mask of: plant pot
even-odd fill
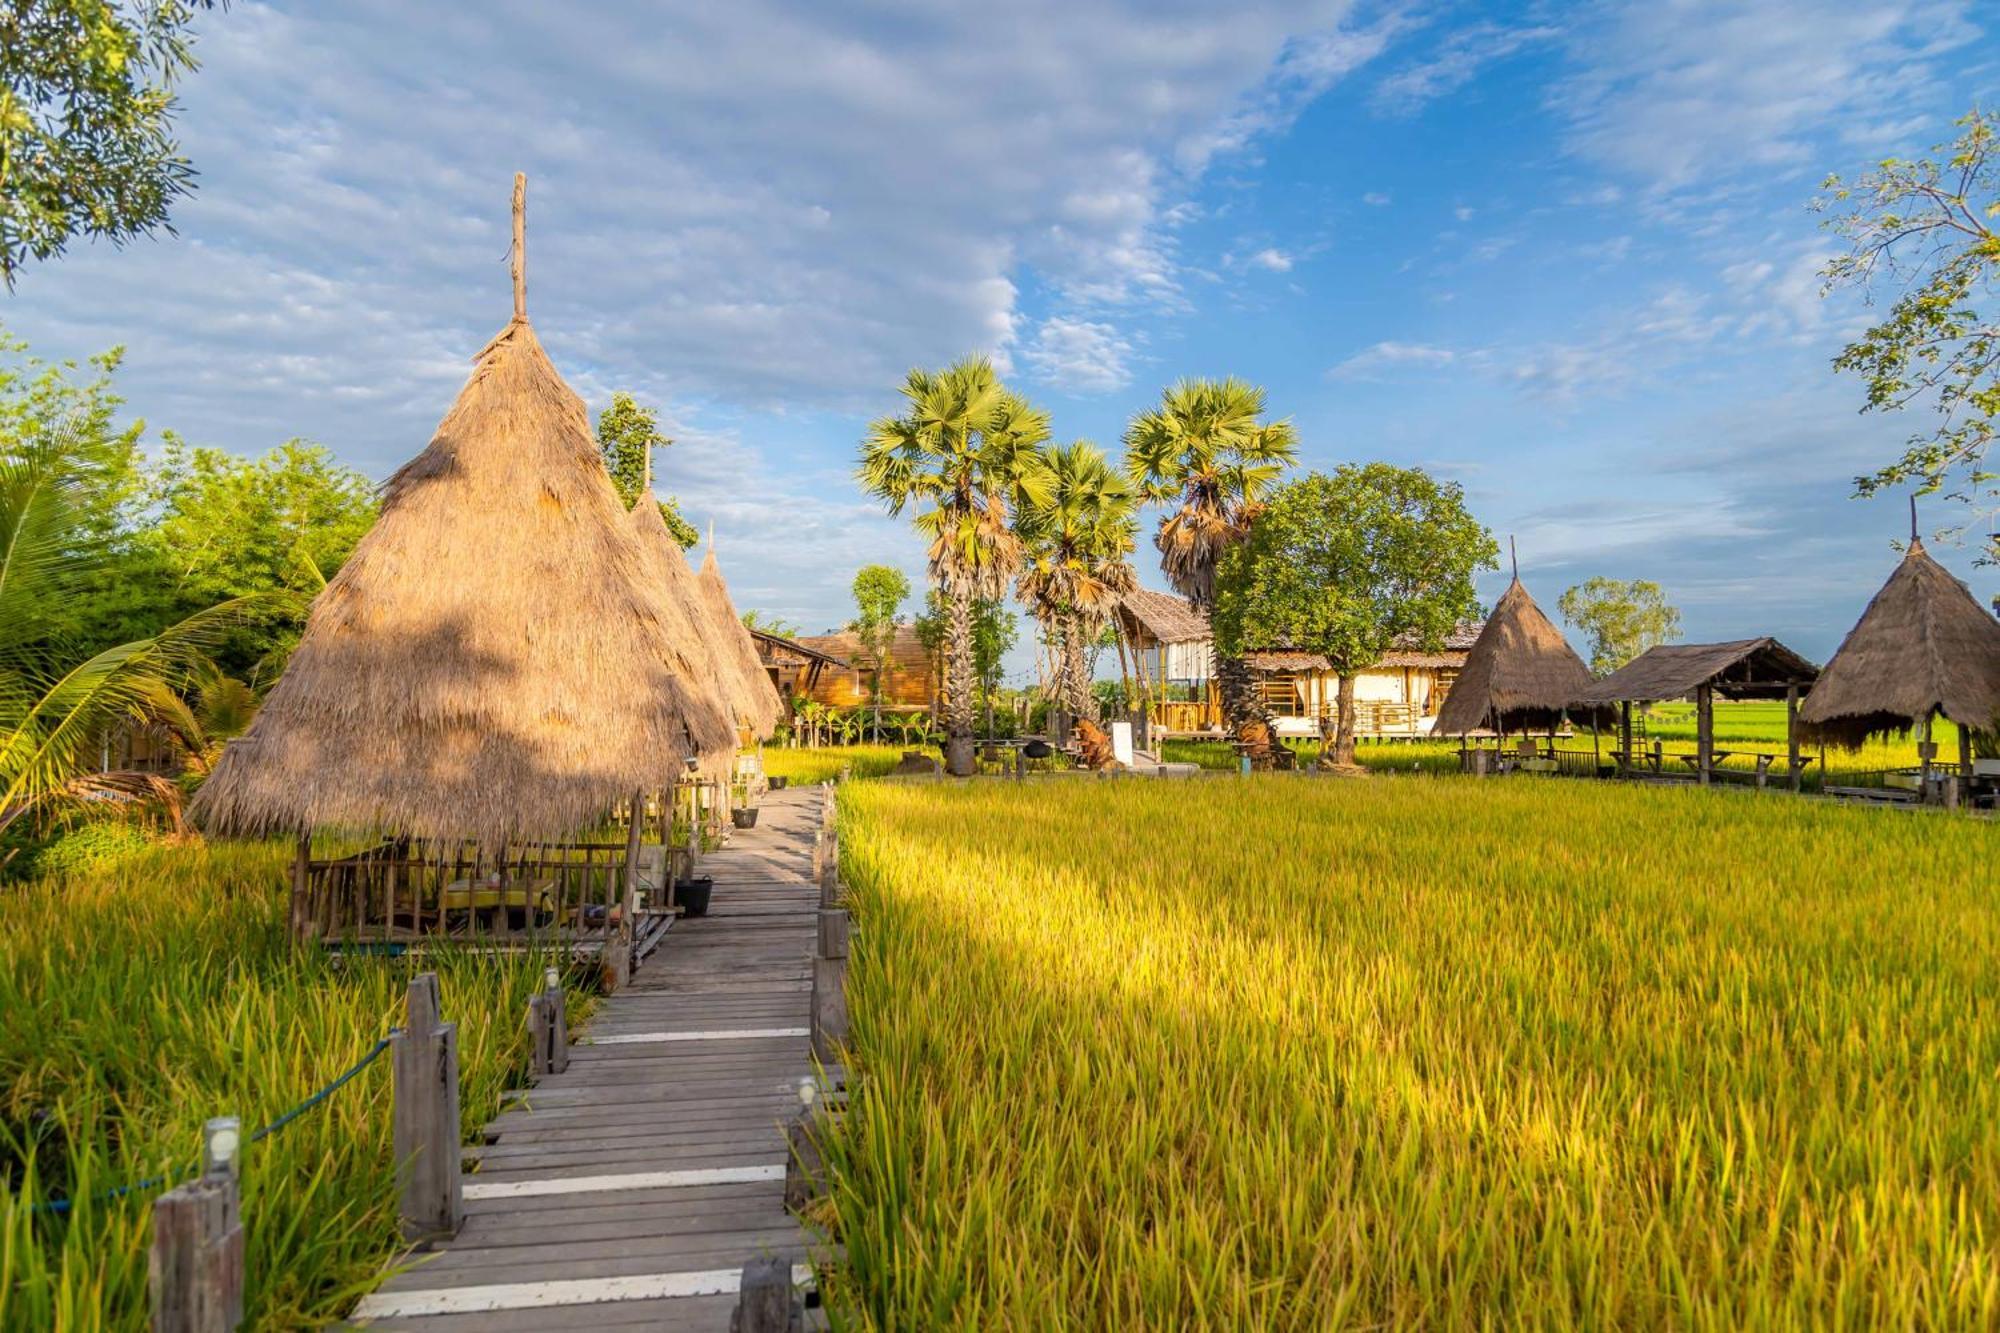
[[[700,876],[695,878],[677,880],[674,887],[674,900],[683,910],[683,915],[687,917],[705,917],[710,907],[715,880],[710,876]]]
[[[739,807],[731,811],[732,822],[735,828],[741,830],[750,829],[756,826],[759,810],[753,807]]]
[[[768,779],[768,785],[770,790],[777,791],[787,789],[789,778],[785,776],[775,776]]]

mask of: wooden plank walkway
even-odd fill
[[[354,1313],[357,1325],[428,1332],[589,1328],[728,1329],[743,1264],[764,1254],[806,1264],[808,1237],[782,1204],[787,1148],[781,1124],[797,1110],[800,1080],[810,1077],[810,986],[819,892],[809,876],[823,793],[807,788],[766,794],[757,829],[735,832],[729,846],[702,858],[702,871],[717,880],[709,915],[678,922],[624,990],[602,1001],[574,1048],[567,1071],[543,1079],[488,1125],[486,1146],[469,1150],[479,1169],[464,1178],[465,1222],[458,1236],[363,1300]]]

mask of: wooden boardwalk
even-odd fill
[[[429,1333],[582,1328],[728,1329],[743,1264],[764,1254],[804,1265],[809,1241],[782,1203],[787,1152],[782,1123],[799,1108],[798,1084],[810,1076],[810,986],[819,892],[809,876],[823,793],[812,788],[767,794],[757,829],[735,832],[730,846],[703,858],[701,871],[717,880],[709,916],[679,921],[625,989],[602,1002],[572,1051],[567,1071],[544,1078],[493,1121],[464,1182],[465,1222],[458,1236],[365,1299],[354,1313],[358,1325]]]

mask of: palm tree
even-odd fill
[[[1297,436],[1289,420],[1264,422],[1265,396],[1263,389],[1233,378],[1182,380],[1164,391],[1160,405],[1133,418],[1124,436],[1133,487],[1145,501],[1175,506],[1160,520],[1155,540],[1169,584],[1205,612],[1212,609],[1216,568],[1224,551],[1244,539],[1279,477],[1296,456]],[[1242,659],[1217,655],[1217,674],[1226,720],[1239,737],[1255,722],[1268,722]]]
[[[1012,529],[1011,512],[1021,501],[1036,502],[1045,492],[1045,470],[1037,450],[1048,437],[1048,417],[1003,386],[985,357],[970,357],[937,372],[912,370],[903,385],[906,412],[872,422],[863,444],[857,478],[895,516],[915,506],[914,525],[928,541],[929,573],[944,595],[947,608],[944,705],[947,771],[962,777],[973,772],[975,693],[972,637],[974,600],[1001,596],[1023,559],[1021,541]]]
[[[245,615],[278,604],[274,597],[240,598],[198,613],[152,636],[103,650],[79,662],[46,637],[46,608],[76,591],[107,557],[102,540],[91,533],[82,500],[95,479],[87,443],[67,429],[56,429],[0,451],[0,831],[21,820],[46,820],[106,803],[158,798],[177,814],[177,790],[154,774],[105,771],[96,766],[107,734],[122,723],[157,723],[173,694],[205,660],[200,651]]]
[[[1137,582],[1129,558],[1136,544],[1136,500],[1126,479],[1094,444],[1082,440],[1046,451],[1047,493],[1043,500],[1022,507],[1016,523],[1027,554],[1018,583],[1019,594],[1057,649],[1056,698],[1063,709],[1076,717],[1089,716],[1094,712],[1085,650],[1101,631],[1118,599]]]

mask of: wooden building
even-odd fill
[[[842,709],[866,706],[873,702],[876,667],[870,651],[851,630],[801,637],[784,642],[794,649],[815,655],[815,660],[797,669],[785,688],[786,694]],[[929,711],[936,707],[942,692],[942,670],[940,658],[925,646],[913,624],[898,623],[883,668],[883,709],[900,712]]]
[[[1182,597],[1140,588],[1122,598],[1113,618],[1119,630],[1121,659],[1129,690],[1146,701],[1152,726],[1168,734],[1221,730],[1220,695],[1214,677],[1214,650],[1207,616]],[[1355,679],[1356,732],[1364,736],[1427,736],[1483,625],[1475,622],[1458,626],[1439,651],[1426,651],[1414,644],[1401,645]],[[1265,649],[1246,654],[1246,662],[1257,675],[1264,703],[1280,735],[1317,736],[1336,707],[1338,678],[1323,655]]]

